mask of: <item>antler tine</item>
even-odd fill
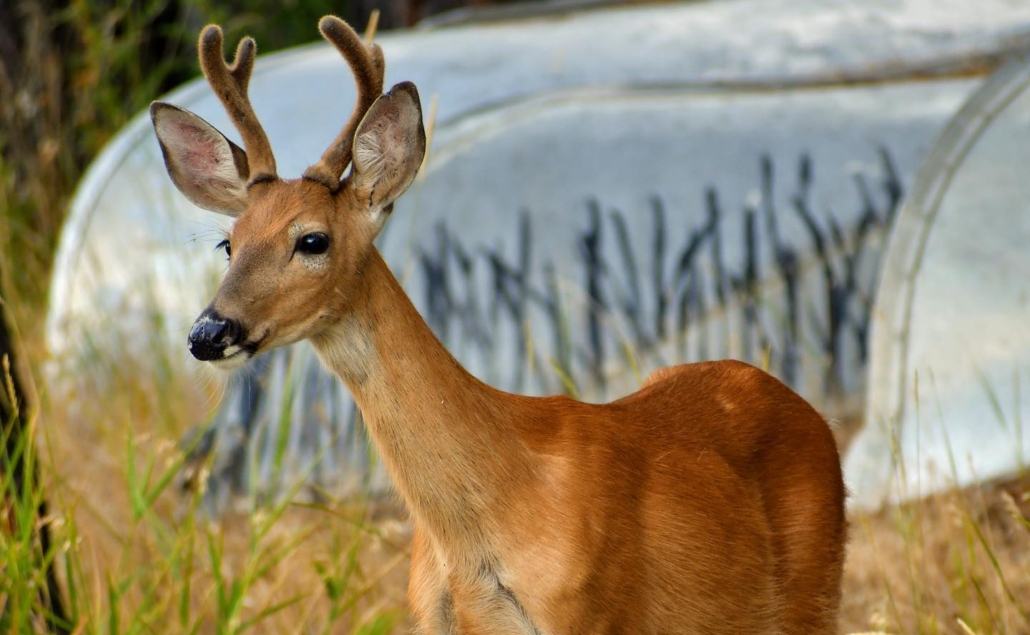
[[[277,179],[275,159],[268,139],[251,105],[248,94],[248,87],[255,60],[256,44],[252,37],[245,37],[239,42],[232,66],[226,64],[223,54],[223,36],[221,28],[216,25],[208,25],[201,32],[198,46],[200,63],[205,76],[222,103],[240,134],[247,154],[250,176],[248,184]]]
[[[304,178],[318,181],[334,192],[339,188],[341,177],[351,160],[353,136],[363,116],[383,92],[385,61],[381,50],[377,44],[363,42],[354,30],[341,19],[332,15],[321,18],[319,29],[324,38],[335,46],[351,68],[357,85],[357,98],[354,111],[340,133],[325,152],[319,162],[305,171]]]

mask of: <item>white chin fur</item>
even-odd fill
[[[211,365],[220,370],[235,370],[245,365],[251,359],[251,354],[243,350],[238,346],[233,346],[226,349],[226,356],[220,359],[214,360],[208,360]]]

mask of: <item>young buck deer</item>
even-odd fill
[[[223,61],[221,29],[210,25],[201,32],[198,50],[203,71],[242,136],[245,152],[200,118],[167,103],[153,103],[151,113],[168,172],[181,193],[200,207],[238,218],[224,247],[231,260],[221,287],[188,334],[193,356],[223,368],[238,367],[260,352],[308,338],[324,363],[348,385],[414,523],[409,599],[420,633],[503,634],[652,633],[835,634],[845,541],[844,490],[838,454],[828,425],[805,401],[769,374],[737,361],[708,362],[663,369],[651,375],[637,393],[606,405],[585,404],[566,397],[531,398],[497,391],[469,374],[435,338],[373,245],[396,200],[412,183],[423,159],[426,145],[418,93],[412,83],[399,83],[383,96],[384,58],[378,46],[365,42],[341,20],[327,15],[318,27],[351,66],[358,86],[357,109],[319,161],[296,180],[279,179],[269,142],[250,104],[247,90],[256,52],[252,38],[242,39],[231,67]]]

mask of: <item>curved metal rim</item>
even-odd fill
[[[875,304],[869,367],[864,430],[877,430],[888,433],[881,438],[870,441],[862,456],[849,456],[848,463],[882,458],[882,483],[888,483],[895,449],[892,440],[902,426],[908,403],[908,350],[916,286],[931,233],[942,202],[958,170],[990,124],[1017,98],[1030,88],[1030,51],[1010,61],[990,76],[943,128],[915,177],[910,193],[900,212],[886,252]],[[885,486],[879,494],[888,495]]]

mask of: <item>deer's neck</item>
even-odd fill
[[[509,396],[490,388],[471,375],[450,355],[422,319],[379,254],[373,253],[362,277],[365,287],[356,290],[354,306],[361,307],[312,341],[324,364],[337,373],[350,389],[395,484],[416,520],[422,522],[439,540],[457,546],[489,528],[488,510],[499,508],[496,501],[527,468],[526,456],[514,433]]]

